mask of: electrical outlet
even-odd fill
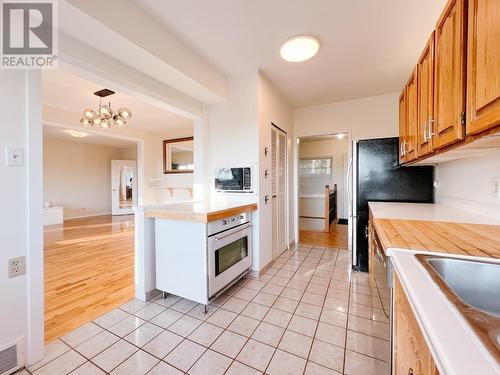
[[[24,256],[22,257],[9,259],[8,262],[8,268],[9,268],[8,272],[9,278],[11,278],[22,275],[26,273],[26,265],[25,258]]]

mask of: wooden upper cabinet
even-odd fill
[[[415,68],[408,81],[406,88],[406,102],[407,113],[406,136],[406,162],[414,161],[417,157],[417,140],[418,118],[418,107],[417,72],[417,68]]]
[[[468,15],[468,49],[467,72],[467,134],[478,133],[500,125],[500,0],[469,0]]]
[[[466,23],[466,17],[465,0],[449,0],[436,26],[435,37],[434,116],[434,120],[431,124],[435,148],[440,148],[456,142],[464,138],[465,134],[464,128],[465,122],[465,91]],[[494,2],[499,0],[491,0]]]
[[[430,37],[422,53],[417,65],[418,105],[417,103],[418,113],[417,146],[417,154],[419,158],[433,152],[433,145],[431,133],[431,124],[434,117],[434,31]]]
[[[400,164],[404,164],[406,161],[406,142],[407,120],[406,95],[406,86],[402,92],[399,98],[399,158]]]

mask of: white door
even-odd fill
[[[287,220],[287,134],[274,126],[271,126],[271,142],[272,170],[271,172],[272,186],[272,250],[274,259],[280,254],[288,248],[286,236]]]
[[[136,161],[126,160],[111,160],[111,185],[112,215],[120,215],[133,214],[133,207],[137,205],[137,174]]]

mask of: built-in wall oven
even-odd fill
[[[208,223],[208,278],[209,298],[212,298],[231,285],[246,274],[250,270],[251,264],[251,251],[252,247],[251,230],[251,213],[247,212]]]

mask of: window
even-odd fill
[[[299,159],[299,176],[331,176],[332,172],[332,158],[308,158],[306,159]]]

